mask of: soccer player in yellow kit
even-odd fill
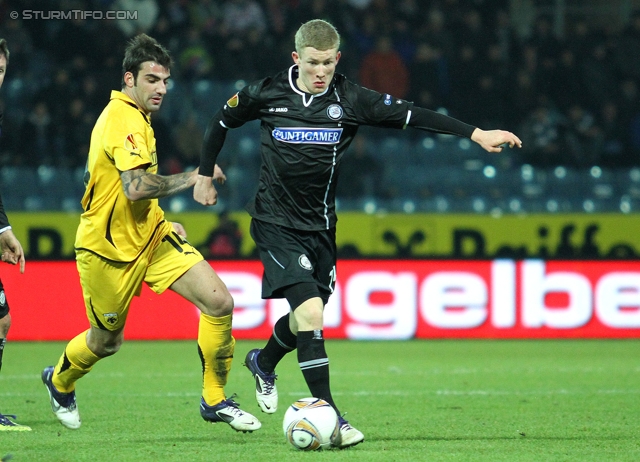
[[[234,352],[235,341],[231,333],[233,300],[226,286],[198,251],[185,240],[185,231],[181,224],[166,221],[157,199],[193,187],[197,177],[196,171],[166,176],[159,176],[154,133],[150,123],[151,114],[159,110],[166,92],[172,61],[167,51],[151,37],[142,34],[129,41],[124,57],[122,91],[112,91],[110,101],[98,119],[92,132],[85,179],[86,190],[82,200],[83,209],[75,243],[77,264],[90,328],[70,341],[55,367],[49,366],[42,371],[42,379],[48,391],[53,412],[66,428],[77,429],[81,424],[75,393],[76,381],[90,371],[96,362],[117,352],[123,341],[123,332],[130,304],[134,296],[139,295],[143,281],[158,294],[169,288],[197,306],[201,311],[198,334],[198,348],[203,368],[203,390],[200,408],[201,415],[205,421],[226,423],[239,432],[258,430],[261,425],[257,418],[241,410],[233,400],[226,398],[224,391]],[[216,166],[216,179],[221,183],[226,177]]]

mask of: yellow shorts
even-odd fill
[[[118,263],[107,260],[91,252],[84,250],[77,251],[76,262],[84,297],[87,316],[92,326],[105,330],[114,331],[124,327],[130,304],[134,296],[140,295],[143,281],[155,292],[159,294],[163,292],[181,276],[197,263],[204,260],[200,252],[174,231],[170,222],[166,222],[155,236],[150,245],[132,263]]]

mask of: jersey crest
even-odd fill
[[[298,259],[298,262],[300,266],[304,269],[309,271],[313,270],[313,266],[308,258],[305,254],[301,254]]]
[[[331,104],[327,109],[327,116],[333,120],[337,120],[342,118],[343,114],[343,110],[341,106],[337,104]]]

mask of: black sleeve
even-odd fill
[[[352,106],[355,113],[356,120],[362,124],[379,127],[402,129],[406,127],[408,115],[413,105],[413,103],[363,87],[344,79],[340,84],[345,97],[351,99]]]
[[[0,229],[5,228],[3,227],[9,226],[9,222],[6,213],[5,213],[3,205],[1,195],[0,197]]]
[[[227,130],[224,126],[221,125],[221,116],[222,110],[220,110],[211,119],[205,133],[201,154],[199,170],[199,175],[212,176],[218,155],[221,150],[226,138]]]
[[[411,116],[408,125],[415,128],[438,133],[449,134],[470,138],[476,127],[465,123],[453,118],[440,113],[419,107],[413,106],[411,110]]]
[[[205,133],[202,149],[199,170],[199,174],[206,176],[212,176],[217,157],[223,147],[228,129],[237,128],[249,121],[259,118],[259,95],[264,85],[269,82],[269,78],[264,80],[246,86],[227,101],[223,108],[216,113],[212,118]]]

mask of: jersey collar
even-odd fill
[[[115,90],[112,90],[111,93],[110,100],[120,100],[133,107],[139,111],[144,118],[147,123],[150,124],[150,119],[148,115],[144,113],[132,99],[127,95],[123,92]]]
[[[302,96],[304,106],[307,107],[311,104],[314,98],[320,97],[328,93],[333,86],[333,82],[331,82],[323,92],[318,94],[313,94],[307,93],[303,91],[297,86],[296,81],[299,74],[298,66],[295,64],[289,68],[289,83],[292,90]]]

